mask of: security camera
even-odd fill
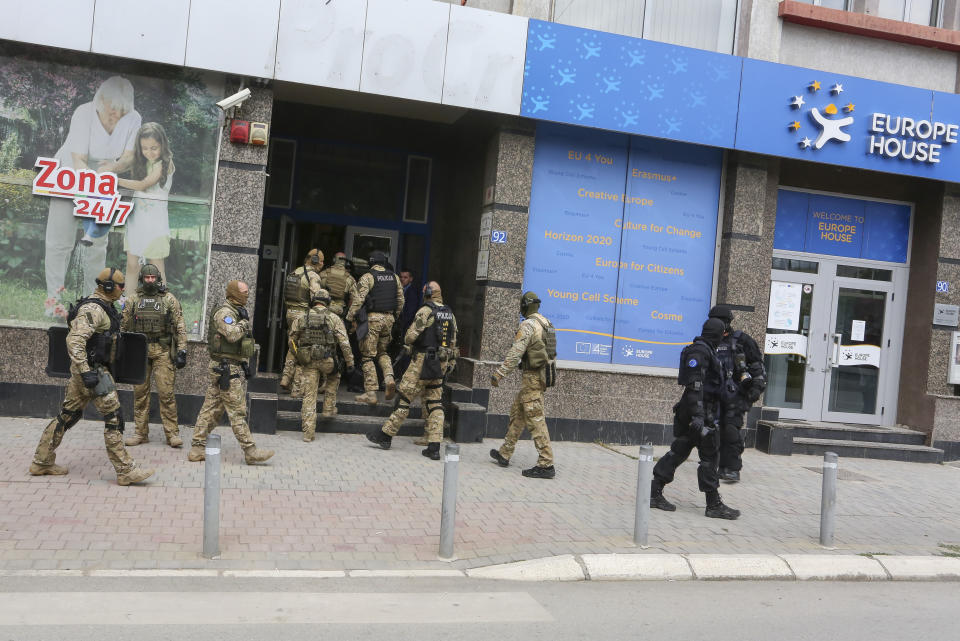
[[[241,105],[244,101],[250,97],[251,93],[249,89],[244,89],[216,103],[219,108],[224,111],[231,108]]]

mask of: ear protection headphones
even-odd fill
[[[427,284],[424,289],[423,294],[425,298],[431,298],[433,295],[433,291],[432,287],[428,284]]]
[[[116,269],[111,266],[107,280],[103,281],[99,279],[96,279],[96,283],[103,288],[104,292],[111,293],[117,285],[113,280],[113,276],[116,271]]]
[[[317,264],[320,262],[317,254],[312,254],[310,257],[310,263],[313,264]]]

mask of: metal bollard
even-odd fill
[[[646,547],[648,543],[648,531],[650,507],[650,499],[653,463],[653,446],[648,444],[640,446],[636,503],[634,540],[634,544],[641,547]]]
[[[838,454],[831,452],[825,452],[822,473],[823,478],[821,508],[820,531],[820,545],[827,547],[832,547],[834,538],[838,467]]]
[[[220,495],[221,443],[221,437],[216,434],[209,434],[205,449],[205,471],[204,494],[203,531],[203,557],[212,559],[219,556],[219,517]]]
[[[439,550],[439,558],[451,561],[454,557],[454,533],[458,477],[459,445],[455,443],[445,444],[441,518],[441,526]]]

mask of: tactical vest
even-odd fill
[[[385,313],[396,311],[397,283],[395,273],[389,270],[372,270],[368,273],[372,276],[374,283],[367,296],[366,302],[368,306],[367,311]]]
[[[87,304],[95,304],[101,307],[108,315],[110,322],[109,329],[94,333],[86,342],[85,347],[87,354],[88,364],[92,367],[99,365],[108,365],[112,362],[114,351],[120,332],[121,316],[113,304],[98,298],[80,298],[68,311],[67,320],[68,326],[72,324],[82,307]]]
[[[556,383],[556,330],[547,319],[542,320],[535,316],[530,316],[540,328],[540,332],[535,332],[521,360],[521,369],[534,371],[544,369],[546,387],[553,387]]]
[[[420,334],[414,344],[417,351],[425,353],[424,361],[420,376],[421,380],[430,380],[442,378],[445,372],[447,364],[456,359],[457,355],[453,348],[455,341],[455,318],[451,309],[445,305],[439,305],[433,302],[426,302],[425,306],[430,309],[434,322]]]
[[[208,349],[211,359],[218,360],[227,359],[240,362],[248,360],[254,353],[255,346],[253,338],[248,335],[236,342],[231,343],[219,333],[215,319],[217,313],[223,309],[227,309],[236,323],[238,319],[237,308],[227,301],[222,306],[211,313],[208,322]]]
[[[305,316],[304,328],[301,334],[298,355],[301,364],[317,363],[325,359],[333,357],[337,342],[329,316],[329,309],[312,307]]]
[[[284,284],[284,300],[289,305],[309,305],[310,299],[309,277],[305,267],[299,267],[285,277]]]
[[[150,339],[156,339],[169,336],[169,318],[170,310],[167,304],[166,297],[161,293],[150,295],[140,293],[132,311],[133,323],[133,331],[145,334]]]
[[[347,290],[348,276],[346,268],[344,265],[337,264],[328,269],[325,280],[325,287],[331,296],[331,300],[343,302]]]

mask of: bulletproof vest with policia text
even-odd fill
[[[300,364],[305,365],[312,363],[317,363],[325,359],[333,357],[336,346],[336,338],[329,319],[330,310],[323,308],[310,308],[305,318],[305,323],[297,353],[297,359]]]
[[[112,304],[97,298],[81,298],[69,308],[67,318],[68,327],[74,321],[83,306],[89,304],[95,304],[99,306],[107,313],[110,320],[110,328],[102,332],[94,333],[86,342],[85,348],[87,353],[88,363],[92,368],[98,365],[110,365],[120,331],[121,316]],[[93,319],[88,319],[91,324]]]
[[[157,296],[141,296],[135,304],[133,311],[133,331],[147,335],[150,339],[156,339],[168,335],[169,316],[165,296],[161,295]]]
[[[284,299],[287,304],[300,304],[307,305],[310,301],[310,291],[308,277],[305,267],[301,267],[287,274],[284,281]]]
[[[254,340],[250,335],[245,336],[239,341],[231,343],[219,333],[215,319],[217,312],[223,309],[230,310],[226,318],[231,318],[233,323],[238,322],[237,308],[229,303],[224,303],[221,307],[211,313],[208,323],[208,348],[211,358],[215,360],[227,359],[237,361],[246,361],[253,355],[255,348]]]
[[[388,270],[381,271],[377,270],[372,270],[368,273],[373,277],[374,285],[368,294],[367,298],[368,312],[393,312],[396,308],[397,286],[396,277],[392,271]]]
[[[550,322],[537,316],[532,317],[539,327],[540,331],[535,333],[528,346],[527,350],[521,360],[521,367],[525,370],[544,370],[546,388],[556,385],[556,331]]]
[[[347,271],[344,265],[337,264],[330,268],[327,273],[325,289],[329,292],[331,299],[343,302],[347,288]]]
[[[428,380],[442,378],[450,362],[456,360],[457,355],[453,348],[455,340],[455,318],[450,308],[445,305],[438,305],[432,302],[424,303],[430,309],[434,322],[419,335],[415,344],[417,351],[425,354],[423,367],[421,371],[421,380]]]

